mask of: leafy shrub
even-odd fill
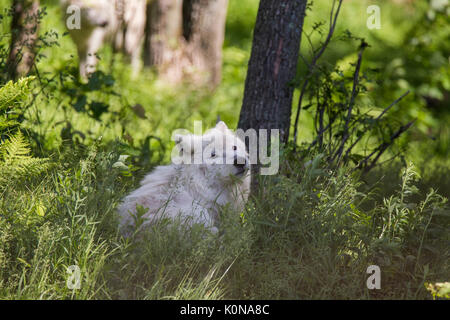
[[[402,175],[403,182],[396,194],[379,202],[373,201],[370,193],[366,193],[357,176],[346,169],[331,171],[323,166],[324,157],[319,155],[303,168],[293,159],[284,163],[283,175],[279,177],[265,177],[259,181],[260,189],[245,215],[246,223],[251,225],[253,243],[248,255],[242,257],[240,278],[246,281],[232,283],[237,298],[245,291],[253,298],[286,298],[290,299],[333,298],[343,299],[376,298],[430,298],[424,287],[425,281],[448,279],[448,236],[450,229],[450,216],[446,200],[431,190],[423,201],[414,202],[412,196],[416,189],[413,183],[414,172],[411,166]],[[380,266],[382,274],[382,290],[367,290],[365,283],[367,278],[366,269],[373,264]]]

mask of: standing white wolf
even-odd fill
[[[144,37],[146,20],[146,0],[60,0],[66,22],[73,16],[73,26],[66,23],[71,37],[76,44],[79,58],[79,69],[81,78],[86,79],[89,75],[95,71],[98,60],[97,55],[98,50],[107,42],[112,43],[116,50],[123,50],[130,57],[133,70],[133,75],[136,76],[141,66],[141,54]]]
[[[224,122],[219,122],[216,127],[208,131],[203,135],[176,135],[176,156],[172,158],[172,164],[158,167],[144,178],[140,187],[125,198],[119,209],[121,232],[125,235],[129,235],[135,227],[135,217],[137,204],[141,206],[147,210],[143,217],[146,221],[140,226],[142,228],[164,217],[172,219],[181,218],[181,222],[188,225],[201,224],[215,233],[218,231],[218,213],[221,206],[231,204],[234,210],[238,211],[242,210],[247,200],[250,189],[250,165],[244,142],[228,129]]]

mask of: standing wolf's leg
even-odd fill
[[[105,31],[104,28],[98,27],[93,30],[93,31],[88,41],[88,48],[86,58],[85,72],[85,76],[89,76],[91,74],[96,71],[96,66],[98,62],[97,54],[99,50],[102,46],[105,35]]]
[[[124,20],[127,27],[126,30],[124,42],[124,47],[126,54],[130,56],[133,74],[132,75],[134,79],[137,76],[141,68],[141,58],[145,32],[146,18],[146,0],[135,0],[133,1],[129,1],[125,10]]]

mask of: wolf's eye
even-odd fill
[[[213,151],[211,154],[211,157],[215,157],[216,155],[215,151],[214,153]]]
[[[238,149],[236,148],[238,147],[234,146],[231,148],[235,151]]]

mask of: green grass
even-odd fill
[[[77,74],[75,48],[68,36],[58,38],[59,45],[44,49],[38,67],[41,77],[32,81],[31,91],[44,90],[32,103],[31,97],[22,101],[22,106],[30,105],[20,126],[31,145],[34,155],[48,159],[48,166],[24,175],[0,171],[0,299],[348,299],[432,299],[432,294],[426,288],[427,283],[448,282],[450,278],[450,211],[443,196],[449,197],[449,161],[435,156],[428,140],[418,139],[404,156],[406,161],[413,160],[417,167],[401,165],[400,161],[361,177],[347,169],[329,170],[320,155],[313,154],[301,161],[293,151],[283,150],[279,175],[261,178],[259,193],[251,198],[245,210],[238,215],[225,208],[221,214],[221,234],[212,236],[200,227],[179,232],[180,226],[160,223],[141,238],[125,239],[118,235],[116,209],[121,199],[138,184],[141,177],[155,165],[169,162],[172,130],[179,128],[192,129],[192,120],[202,120],[206,127],[212,127],[218,115],[231,127],[237,126],[258,0],[230,0],[223,66],[223,82],[214,93],[187,87],[169,87],[157,79],[153,72],[146,70],[136,79],[130,79],[131,70],[120,55],[113,55],[109,47],[102,50],[99,68],[101,89],[82,87],[70,77]],[[359,31],[371,41],[397,46],[402,43],[406,31],[414,22],[414,12],[402,12],[389,2],[383,2],[382,17],[385,23],[381,32],[364,29],[366,1],[345,1],[338,32],[348,29]],[[53,29],[62,35],[64,30],[57,1],[42,1],[48,12],[42,23],[41,33]],[[355,50],[346,42],[336,41],[323,59],[332,63],[351,60]],[[108,105],[108,110],[97,119],[91,113],[75,111],[77,99],[85,95],[88,103],[98,101]],[[382,271],[381,290],[367,290],[367,266],[377,264]],[[316,1],[304,27],[310,28],[315,21],[328,19],[328,8],[323,1]],[[81,269],[81,289],[72,291],[67,286],[67,266],[76,265]],[[301,141],[308,141],[312,128],[310,115],[305,111],[301,120]],[[132,155],[126,162],[128,171],[113,166],[123,154]],[[374,46],[368,61],[376,62],[375,56],[383,54],[383,47]],[[144,107],[145,117],[132,109],[137,103]],[[446,149],[448,132],[442,132],[441,148]],[[1,21],[3,31],[8,29],[8,17]],[[372,94],[367,97],[380,104],[383,100]]]
[[[365,299],[374,298],[421,299],[430,297],[424,283],[445,282],[449,274],[449,212],[444,199],[432,191],[422,196],[414,186],[415,171],[409,167],[392,194],[378,201],[372,198],[375,191],[361,185],[357,177],[345,171],[334,172],[324,169],[318,155],[306,169],[294,158],[282,160],[282,175],[264,178],[260,181],[261,191],[249,203],[245,211],[239,216],[225,209],[221,212],[222,232],[219,236],[211,235],[200,227],[180,232],[180,226],[160,223],[139,239],[123,239],[117,232],[117,220],[114,209],[134,180],[112,167],[119,155],[115,147],[92,146],[85,150],[61,154],[53,168],[22,185],[17,183],[1,190],[0,260],[2,285],[0,295],[4,299],[131,299],[208,299],[225,298],[248,299]],[[367,267],[373,264],[379,265],[382,271],[382,289],[374,292],[366,289]],[[82,277],[81,289],[72,291],[66,287],[69,265],[79,265]]]

